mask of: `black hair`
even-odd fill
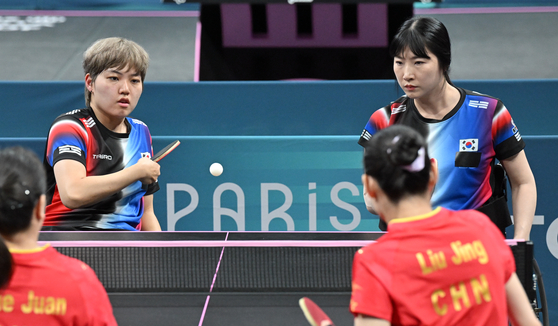
[[[0,240],[0,289],[4,288],[8,283],[13,273],[13,262],[11,254],[4,241]]]
[[[420,133],[407,126],[401,125],[394,125],[378,131],[365,145],[363,162],[365,173],[375,179],[391,201],[396,204],[405,196],[423,194],[428,188],[428,184],[430,176],[430,160],[427,153],[427,145],[425,140]]]
[[[437,57],[440,68],[443,72],[445,79],[452,85],[449,75],[451,60],[451,43],[448,31],[442,22],[434,18],[428,17],[413,17],[402,24],[390,45],[389,52],[392,57],[399,56],[408,48],[412,53],[421,58],[430,58],[427,54],[428,51]]]
[[[30,224],[33,210],[37,203],[41,195],[45,194],[46,188],[46,176],[45,171],[41,163],[36,154],[22,147],[10,147],[0,151],[0,235],[9,236],[24,230],[28,228]]]

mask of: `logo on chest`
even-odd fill
[[[102,160],[111,160],[113,159],[112,155],[104,154],[92,154],[93,159]]]
[[[406,105],[402,104],[404,105],[401,105],[397,107],[393,107],[391,111],[392,114],[396,114],[401,113],[406,111]]]
[[[482,101],[472,100],[469,102],[469,106],[482,109],[487,109],[490,103],[485,101]]]
[[[477,138],[473,139],[460,139],[459,144],[459,150],[456,154],[455,159],[455,167],[466,168],[474,168],[478,167],[481,159],[481,153],[479,150],[479,142]]]

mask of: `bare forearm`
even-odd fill
[[[385,320],[362,315],[359,314],[354,320],[354,326],[389,326],[392,324],[391,323]]]
[[[523,239],[528,240],[530,237],[530,233],[535,213],[537,198],[536,187],[534,183],[530,184],[525,184],[512,188],[512,201],[514,221],[514,239]]]
[[[517,155],[501,161],[508,175],[512,192],[512,201],[514,220],[514,239],[529,239],[530,232],[535,212],[537,198],[535,178],[531,170],[524,151],[520,151]]]
[[[59,186],[59,190],[63,204],[70,208],[78,208],[93,204],[120,191],[129,185],[138,180],[137,172],[133,165],[132,167],[110,174],[98,176],[89,176],[69,181],[62,187]]]
[[[534,312],[516,273],[513,273],[512,275],[505,285],[508,310],[508,314],[513,326],[540,326],[541,324]]]
[[[143,215],[141,219],[142,222],[141,227],[141,231],[161,231],[161,227],[157,218],[154,212],[153,203],[153,195],[144,196],[144,211]]]
[[[119,171],[105,175],[93,176],[88,176],[84,165],[77,161],[68,159],[57,162],[54,166],[54,172],[60,197],[64,205],[69,208],[73,209],[86,206],[97,202],[118,192],[134,182],[139,181],[145,184],[149,184],[155,182],[160,173],[160,169],[159,165],[148,158],[142,158],[134,165]]]

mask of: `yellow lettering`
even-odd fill
[[[44,308],[45,298],[43,297],[36,297],[34,300],[34,313],[37,314],[43,314],[44,312]]]
[[[34,293],[33,291],[29,291],[28,294],[28,301],[26,304],[22,304],[21,306],[21,310],[24,314],[28,314],[32,312],[33,309]]]
[[[471,244],[469,242],[461,247],[461,253],[465,262],[468,262],[476,258],[476,255],[474,250]]]
[[[478,258],[480,264],[484,264],[488,263],[489,259],[488,260],[488,255],[481,241],[479,240],[477,240],[473,242],[473,247]]]
[[[14,299],[12,295],[8,294],[7,294],[3,296],[0,296],[0,311],[3,311],[7,313],[12,312],[13,310]]]
[[[461,242],[459,241],[455,241],[450,244],[451,247],[454,252],[455,255],[451,258],[453,263],[456,265],[460,265],[462,262],[462,260],[460,251],[459,247],[460,249]]]
[[[447,262],[444,254],[441,250],[437,255],[437,259],[436,259],[439,269],[443,269],[447,267]]]
[[[486,303],[491,301],[491,296],[489,288],[489,285],[486,278],[484,274],[479,275],[480,282],[476,278],[472,278],[470,283],[475,297],[475,300],[477,304],[481,304],[483,299]]]
[[[56,306],[55,305],[55,298],[51,297],[47,297],[46,299],[45,314],[50,315],[54,314]]]
[[[489,259],[488,255],[481,241],[477,240],[471,243],[463,244],[459,241],[452,242],[450,245],[455,255],[452,256],[452,260],[455,265],[459,265],[465,262],[469,262],[476,259],[478,260],[480,264],[484,264],[488,263]]]
[[[416,256],[417,259],[422,271],[423,275],[425,275],[429,274],[435,270],[431,267],[427,266],[426,262],[422,253],[417,253]]]
[[[57,298],[56,301],[56,315],[66,315],[67,305],[66,299],[62,298]]]
[[[460,300],[462,300],[465,307],[465,308],[469,308],[471,304],[469,299],[465,285],[462,281],[458,284],[459,288],[458,290],[454,284],[450,288],[450,292],[455,310],[457,311],[461,311],[462,307],[461,308]]]
[[[427,263],[425,258],[422,253],[417,253],[416,256],[417,260],[424,276],[437,270],[446,268],[447,264],[444,253],[441,251],[437,253],[433,253],[432,250],[427,250],[427,253],[430,264],[430,267]]]
[[[446,303],[441,306],[439,304],[439,299],[445,297],[445,292],[441,290],[437,290],[432,293],[431,298],[432,304],[435,311],[439,316],[442,316],[446,314],[448,309]]]
[[[36,296],[33,291],[28,291],[28,301],[21,305],[21,309],[22,313],[27,314],[33,313],[36,314],[61,315],[65,315],[67,310],[67,303],[65,298],[46,297]],[[13,297],[12,302],[13,304]]]

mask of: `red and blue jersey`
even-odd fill
[[[47,204],[45,226],[65,226],[75,228],[136,230],[144,210],[143,196],[151,194],[160,189],[157,183],[146,187],[138,180],[117,193],[89,206],[73,209],[67,208],[61,201],[54,175],[53,167],[58,161],[68,159],[75,160],[83,164],[86,169],[87,176],[105,175],[119,171],[136,164],[141,157],[152,157],[152,140],[147,126],[139,120],[126,117],[128,132],[123,134],[110,131],[98,121],[92,109],[88,108],[69,112],[58,117],[51,126],[47,141],[44,164],[47,171],[48,188],[47,193]]]
[[[438,161],[439,179],[432,197],[432,205],[445,207],[452,210],[475,209],[483,205],[491,196],[490,176],[495,159],[501,160],[509,158],[523,150],[525,145],[507,109],[501,101],[489,96],[458,88],[461,94],[461,99],[454,109],[441,120],[426,119],[419,114],[412,99],[404,96],[389,105],[374,112],[368,122],[359,140],[359,144],[363,145],[379,130],[394,124],[403,124],[412,127],[424,135],[427,140],[430,157],[434,158]]]

